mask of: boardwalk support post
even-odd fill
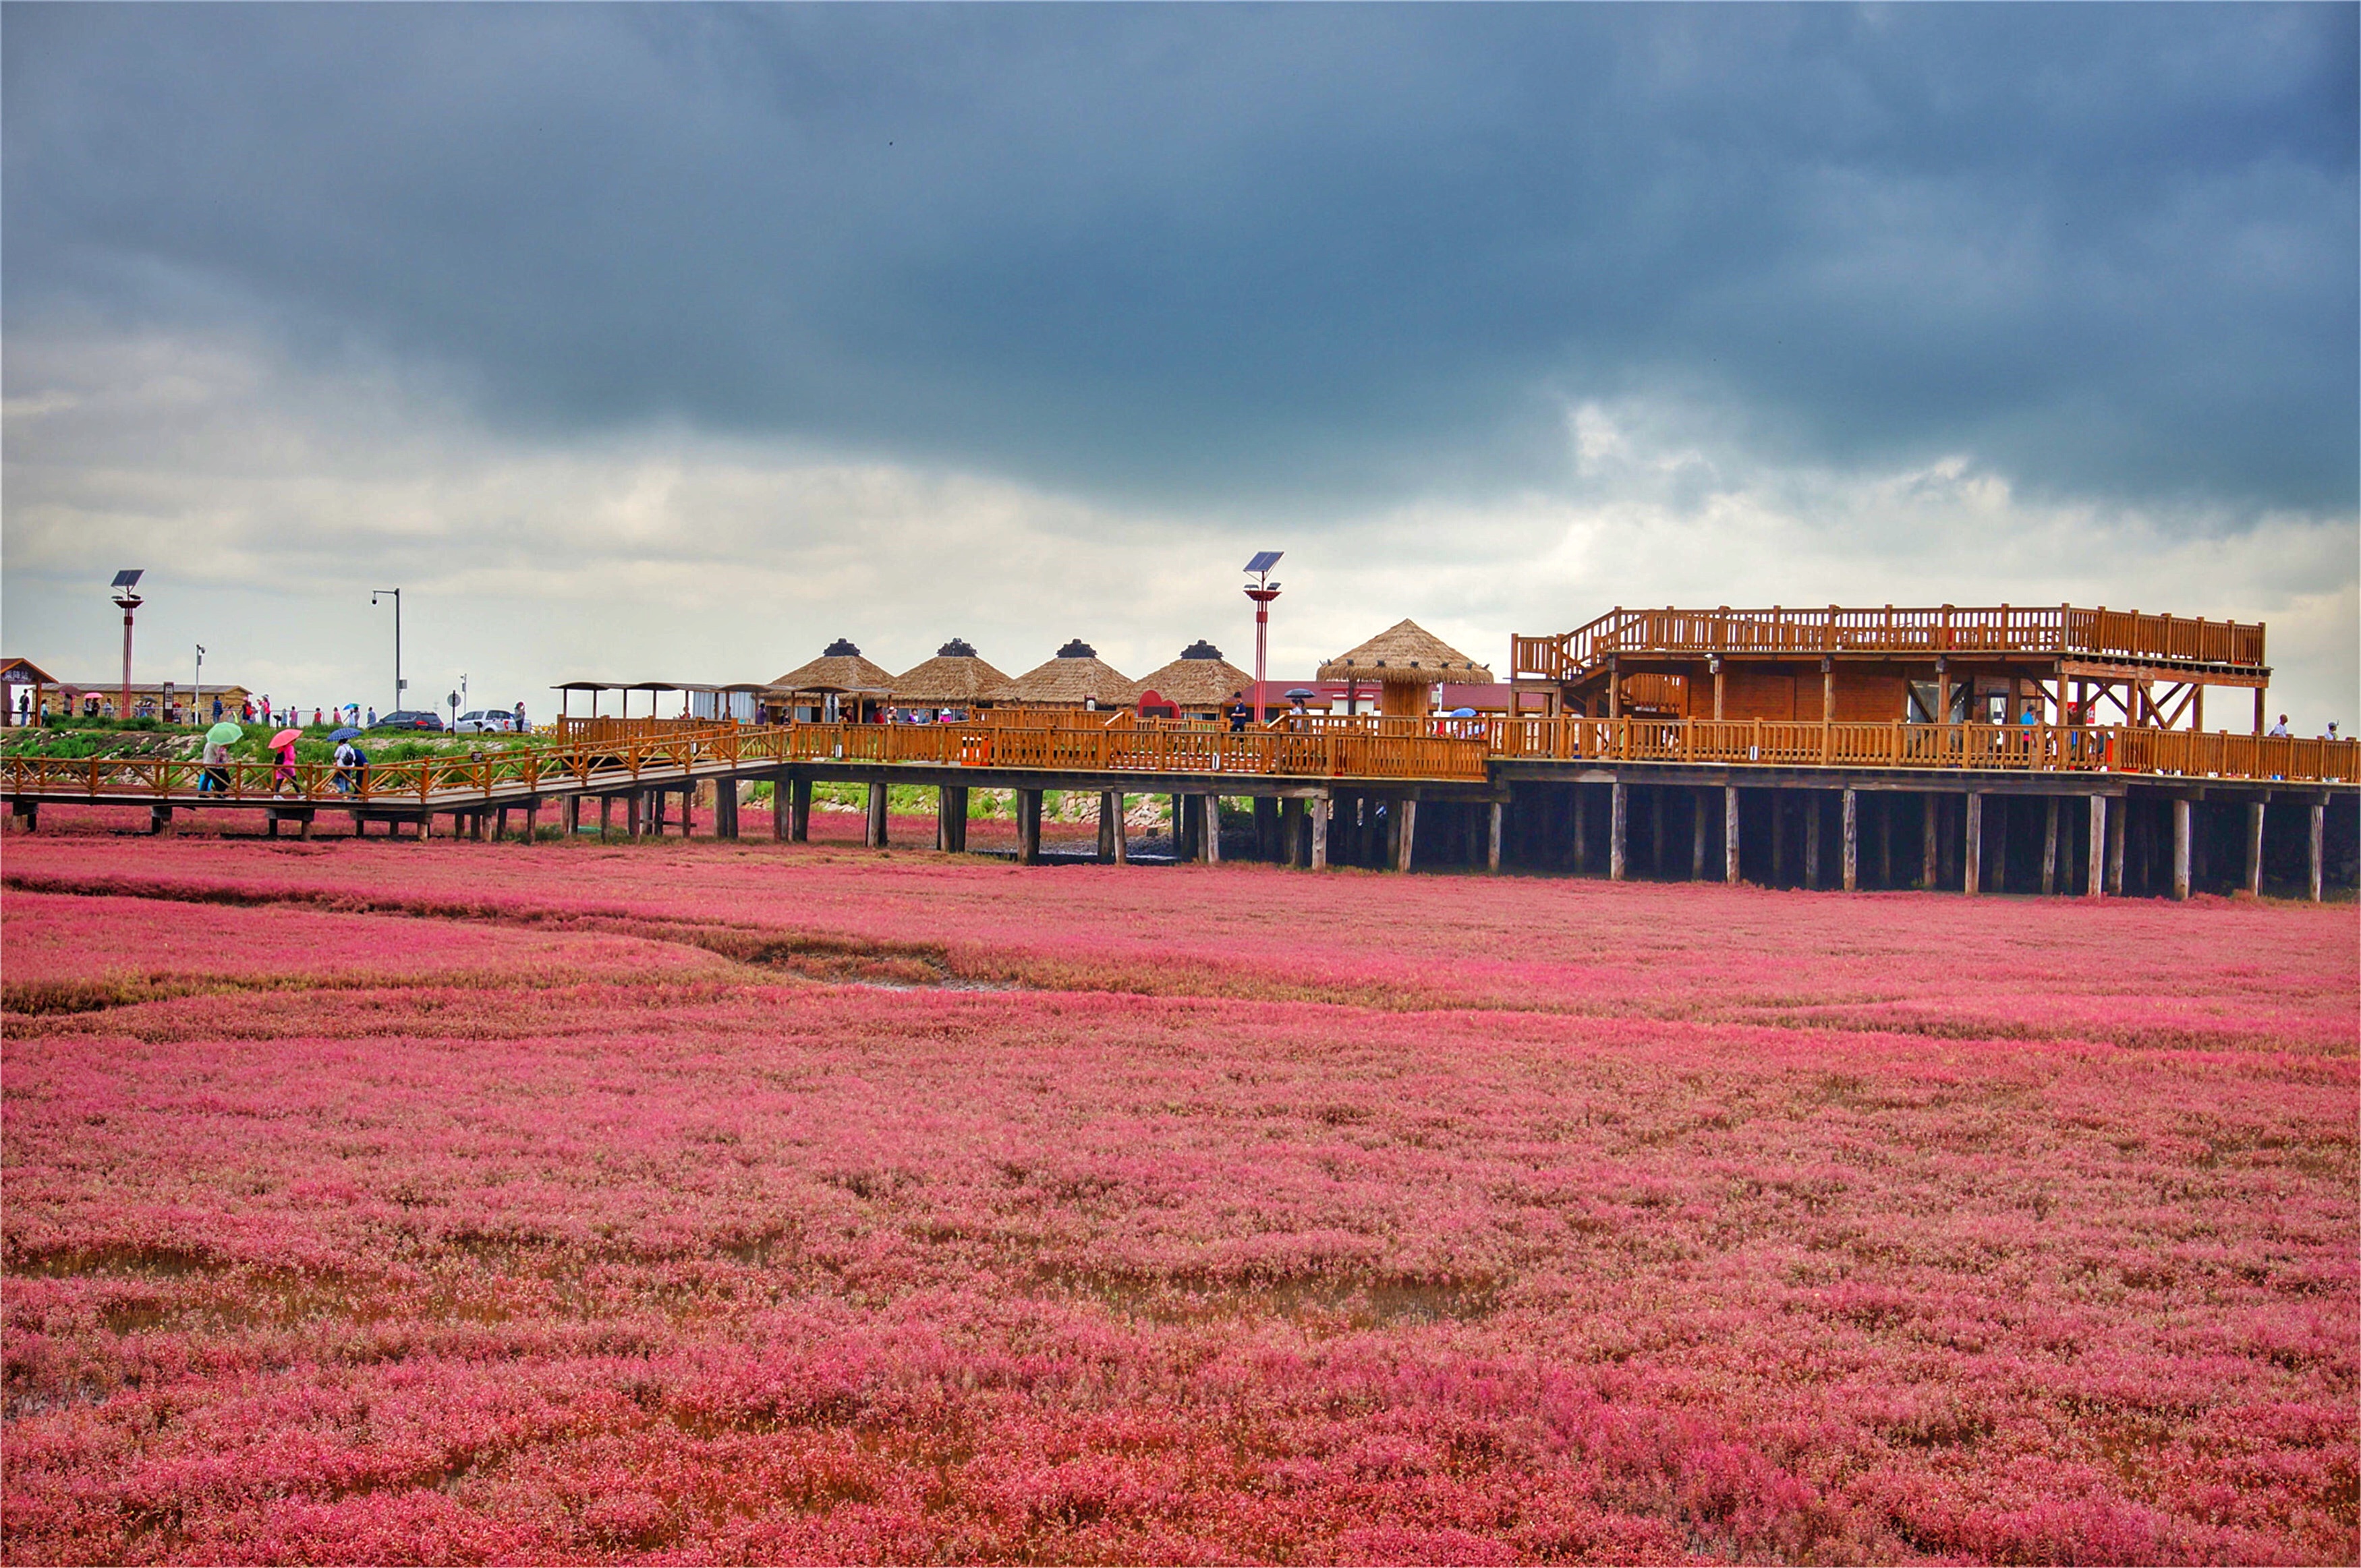
[[[2172,898],[2185,901],[2191,892],[2191,802],[2184,795],[2172,800],[2172,845],[2171,859]]]
[[[2126,795],[2121,807],[2107,811],[2105,886],[2107,894],[2120,897],[2125,892],[2125,861],[2130,801]]]
[[[868,785],[864,838],[864,846],[873,849],[885,848],[888,844],[888,787],[884,782],[873,782]]]
[[[1727,885],[1736,886],[1741,881],[1741,817],[1739,787],[1727,784],[1723,790],[1723,880]]]
[[[1120,791],[1109,792],[1108,797],[1114,808],[1109,832],[1113,862],[1120,865],[1128,864],[1127,823],[1126,813],[1126,796]]]
[[[2088,844],[2086,897],[2096,899],[2103,896],[2107,878],[2106,864],[2106,849],[2111,829],[2107,796],[2094,794],[2089,797]]]
[[[2041,891],[2045,896],[2053,894],[2057,889],[2058,860],[2059,824],[2059,797],[2052,795],[2044,798],[2046,806],[2044,845],[2042,866]]]
[[[1200,797],[1200,850],[1203,863],[1210,865],[1218,864],[1221,859],[1220,825],[1220,796],[1209,794]]]
[[[1279,804],[1279,834],[1282,847],[1281,859],[1283,864],[1291,869],[1301,869],[1308,863],[1307,840],[1308,802],[1299,797],[1283,797]]]
[[[1487,871],[1496,874],[1501,870],[1504,808],[1504,803],[1496,800],[1489,805],[1486,858]]]
[[[739,836],[740,784],[733,775],[715,780],[715,806],[714,837],[734,841]]]
[[[1333,806],[1333,798],[1323,792],[1310,800],[1311,825],[1310,866],[1315,872],[1327,870],[1329,861],[1329,833]]]
[[[169,806],[151,806],[149,832],[151,836],[170,836],[173,831],[173,808]]]
[[[2325,805],[2317,800],[2310,806],[2309,837],[2309,899],[2316,904],[2323,901],[2323,883]]]
[[[789,835],[791,842],[805,843],[809,842],[809,827],[812,794],[812,782],[810,778],[798,774],[793,778],[789,785],[790,800]]]
[[[2250,895],[2259,897],[2262,888],[2263,849],[2266,811],[2266,804],[2259,800],[2248,805],[2245,869],[2246,889]]]
[[[1982,844],[1983,793],[1971,791],[1966,796],[1963,893],[1972,895],[1980,892]]]
[[[599,838],[601,844],[609,840],[613,795],[602,794],[599,797]]]
[[[1113,863],[1115,857],[1115,823],[1120,813],[1119,797],[1114,792],[1101,791],[1098,795],[1096,854],[1101,863]]]
[[[538,818],[540,805],[539,797],[535,796],[528,801],[523,809],[525,823],[525,841],[528,847],[537,842]]]
[[[1609,867],[1609,881],[1620,882],[1626,879],[1628,852],[1628,785],[1619,779],[1611,784]]]
[[[1807,888],[1818,888],[1820,878],[1821,818],[1817,791],[1805,791],[1802,797],[1806,817],[1805,860],[1803,883]]]
[[[1016,792],[1016,824],[1018,843],[1017,857],[1019,863],[1027,865],[1038,864],[1039,858],[1039,842],[1042,792],[1037,789],[1020,789]]]
[[[1704,881],[1707,851],[1707,823],[1708,808],[1708,793],[1701,788],[1691,791],[1692,822],[1692,839],[1690,866],[1690,881],[1697,882]]]
[[[1935,891],[1940,880],[1939,837],[1940,795],[1926,792],[1923,795],[1921,888],[1926,891]]]
[[[1841,876],[1843,892],[1850,893],[1858,891],[1858,791],[1848,787],[1842,793],[1842,828]]]
[[[1410,797],[1403,797],[1392,802],[1390,815],[1399,817],[1396,843],[1395,870],[1406,873],[1412,869],[1416,823],[1417,801]]]

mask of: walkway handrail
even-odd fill
[[[1615,609],[1572,631],[1553,636],[1511,636],[1511,678],[1581,679],[1612,653],[1876,653],[2016,652],[2260,667],[2265,663],[2265,625],[2071,607],[2003,607],[1691,609]]]
[[[2361,780],[2361,742],[2113,726],[1874,724],[1654,718],[1291,718],[1246,730],[1159,720],[1110,729],[1088,721],[1043,726],[822,724],[713,727],[560,746],[512,747],[475,755],[427,757],[346,771],[329,763],[227,762],[152,758],[5,758],[5,793],[136,802],[217,797],[223,805],[302,805],[461,811],[518,794],[616,791],[719,774],[830,762],[1049,772],[1415,782],[1483,782],[1495,762],[1682,762],[1700,765],[1978,770],[2317,783]]]

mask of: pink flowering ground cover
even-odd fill
[[[1039,870],[830,847],[310,846],[38,837],[7,843],[0,939],[12,989],[106,937],[132,971],[253,976],[250,989],[8,1014],[0,1080],[1,1550],[8,1561],[2349,1562],[2357,1557],[2354,913],[2239,904],[2118,906],[1219,870]],[[447,930],[449,969],[371,986],[369,953]],[[493,959],[515,960],[507,990],[476,983]],[[627,969],[645,948],[694,967]]]

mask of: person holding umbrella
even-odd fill
[[[279,730],[270,740],[269,748],[278,757],[272,778],[272,793],[277,795],[284,789],[292,789],[297,795],[301,793],[296,769],[296,744],[302,735],[300,729],[287,728]]]
[[[228,789],[229,780],[226,766],[229,761],[228,747],[244,738],[244,730],[237,723],[224,720],[215,723],[205,732],[203,751],[204,769],[200,777],[199,793],[224,793]]]
[[[337,743],[335,757],[336,764],[335,785],[339,792],[349,795],[360,787],[368,760],[355,743],[362,732],[357,729],[347,727],[335,729],[328,739]]]

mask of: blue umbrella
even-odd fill
[[[356,728],[345,727],[332,731],[328,738],[331,741],[339,742],[362,737],[363,731]]]

